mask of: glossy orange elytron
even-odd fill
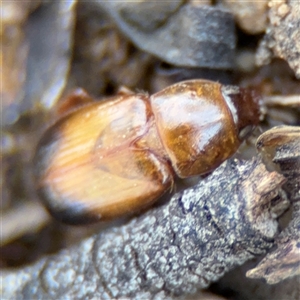
[[[69,97],[79,101],[81,96],[85,103],[77,109],[67,113],[45,132],[38,146],[34,162],[38,191],[50,212],[62,221],[73,224],[86,223],[113,218],[139,211],[149,206],[164,193],[171,189],[175,175],[184,178],[210,172],[235,153],[243,139],[260,122],[260,98],[250,91],[233,86],[225,86],[218,83],[204,80],[191,80],[175,84],[151,96],[144,94],[123,93],[105,101],[86,101],[90,97],[74,94]]]

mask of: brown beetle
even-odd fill
[[[212,171],[224,161],[234,154],[245,137],[260,122],[260,98],[251,91],[232,86],[225,86],[218,83],[200,79],[181,82],[168,87],[152,96],[145,94],[124,93],[102,102],[91,101],[66,114],[46,131],[38,146],[35,158],[35,171],[38,191],[51,213],[64,222],[74,224],[85,223],[112,218],[136,212],[150,205],[172,187],[175,174],[182,178],[208,173]],[[82,99],[84,103],[89,98],[74,94],[71,99]]]

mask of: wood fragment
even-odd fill
[[[280,233],[275,242],[277,247],[274,251],[270,253],[253,269],[247,272],[247,276],[251,278],[265,278],[269,284],[275,284],[290,277],[300,275],[300,127],[284,126],[278,126],[266,132],[259,137],[258,142],[258,147],[261,151],[265,159],[278,166],[280,170],[288,180],[283,188],[285,189],[292,203],[293,212],[291,221],[287,228]]]

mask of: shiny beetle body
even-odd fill
[[[46,131],[38,146],[34,162],[38,191],[51,213],[64,222],[76,224],[108,219],[136,212],[149,206],[164,193],[172,188],[174,175],[184,178],[211,172],[225,160],[234,154],[245,137],[259,121],[260,115],[259,98],[250,91],[205,80],[191,80],[172,85],[153,95],[125,93],[101,102],[90,102],[66,114]]]

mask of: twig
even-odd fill
[[[132,299],[169,299],[173,296],[195,293],[199,289],[207,287],[210,283],[219,279],[227,271],[262,253],[273,246],[273,238],[277,231],[277,215],[283,212],[273,206],[286,207],[288,203],[280,187],[286,180],[275,172],[269,173],[261,162],[256,160],[249,162],[235,160],[226,162],[213,173],[194,187],[174,195],[168,203],[152,210],[132,220],[126,225],[102,232],[84,241],[76,247],[63,251],[56,255],[45,258],[33,265],[14,272],[3,272],[2,277],[2,298],[7,299],[121,299],[125,297]],[[276,202],[272,201],[275,196]]]

